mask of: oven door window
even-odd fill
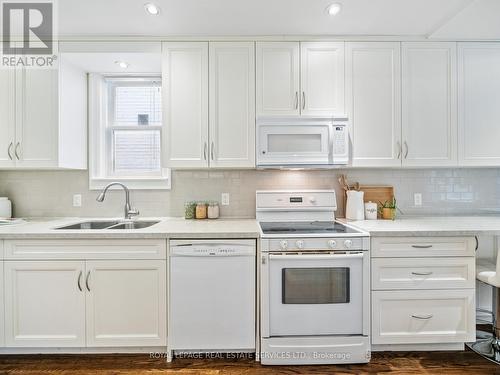
[[[343,267],[337,267],[333,268],[282,268],[282,304],[343,304],[350,302],[350,272],[349,268]]]

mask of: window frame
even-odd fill
[[[137,173],[133,175],[112,173],[114,160],[113,139],[113,131],[122,129],[129,130],[146,130],[146,126],[138,125],[109,125],[111,116],[114,116],[114,109],[111,111],[110,89],[109,85],[111,81],[119,82],[120,80],[128,82],[136,80],[138,84],[145,81],[161,81],[161,76],[157,74],[102,74],[90,73],[89,79],[89,190],[96,190],[101,189],[110,182],[115,181],[125,183],[130,189],[149,190],[171,190],[171,169],[163,167],[164,153],[163,144],[164,116],[162,112],[161,125],[147,125],[147,130],[160,130],[160,173],[154,172]]]

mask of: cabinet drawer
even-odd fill
[[[441,290],[419,291],[376,291],[372,293],[372,344],[409,344],[432,343],[448,343],[469,342],[475,340],[475,322],[474,289],[466,290]]]
[[[376,258],[372,259],[372,290],[378,290],[405,289],[463,289],[475,287],[475,258],[471,257],[463,257],[459,258]]]
[[[4,244],[5,246],[5,259],[15,260],[30,259],[34,260],[39,259],[133,259],[166,259],[166,240],[158,239],[125,239],[123,240],[6,240]]]
[[[431,257],[448,256],[452,257],[463,256],[475,256],[476,241],[474,237],[417,237],[374,237],[371,241],[372,257]]]

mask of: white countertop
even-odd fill
[[[111,229],[75,230],[57,230],[56,228],[85,221],[99,221],[108,220],[107,218],[78,218],[44,219],[29,220],[25,223],[0,226],[0,239],[17,239],[40,238],[67,239],[98,238],[102,239],[135,238],[258,238],[260,233],[258,222],[254,219],[227,219],[205,220],[186,220],[182,218],[142,218],[138,220],[159,220],[159,223],[144,229],[116,230]],[[121,220],[122,219],[113,218],[109,220]]]
[[[369,232],[371,236],[471,236],[479,234],[490,235],[500,235],[500,216],[457,216],[435,217],[404,217],[393,220],[374,220],[350,221],[343,219],[339,220],[364,231]]]

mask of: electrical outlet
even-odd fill
[[[221,204],[224,206],[228,206],[230,203],[230,197],[229,193],[222,193],[221,196]]]
[[[74,195],[73,196],[73,207],[81,207],[82,205],[82,195],[80,194],[76,194]]]
[[[414,206],[422,206],[422,194],[420,193],[414,193]]]

